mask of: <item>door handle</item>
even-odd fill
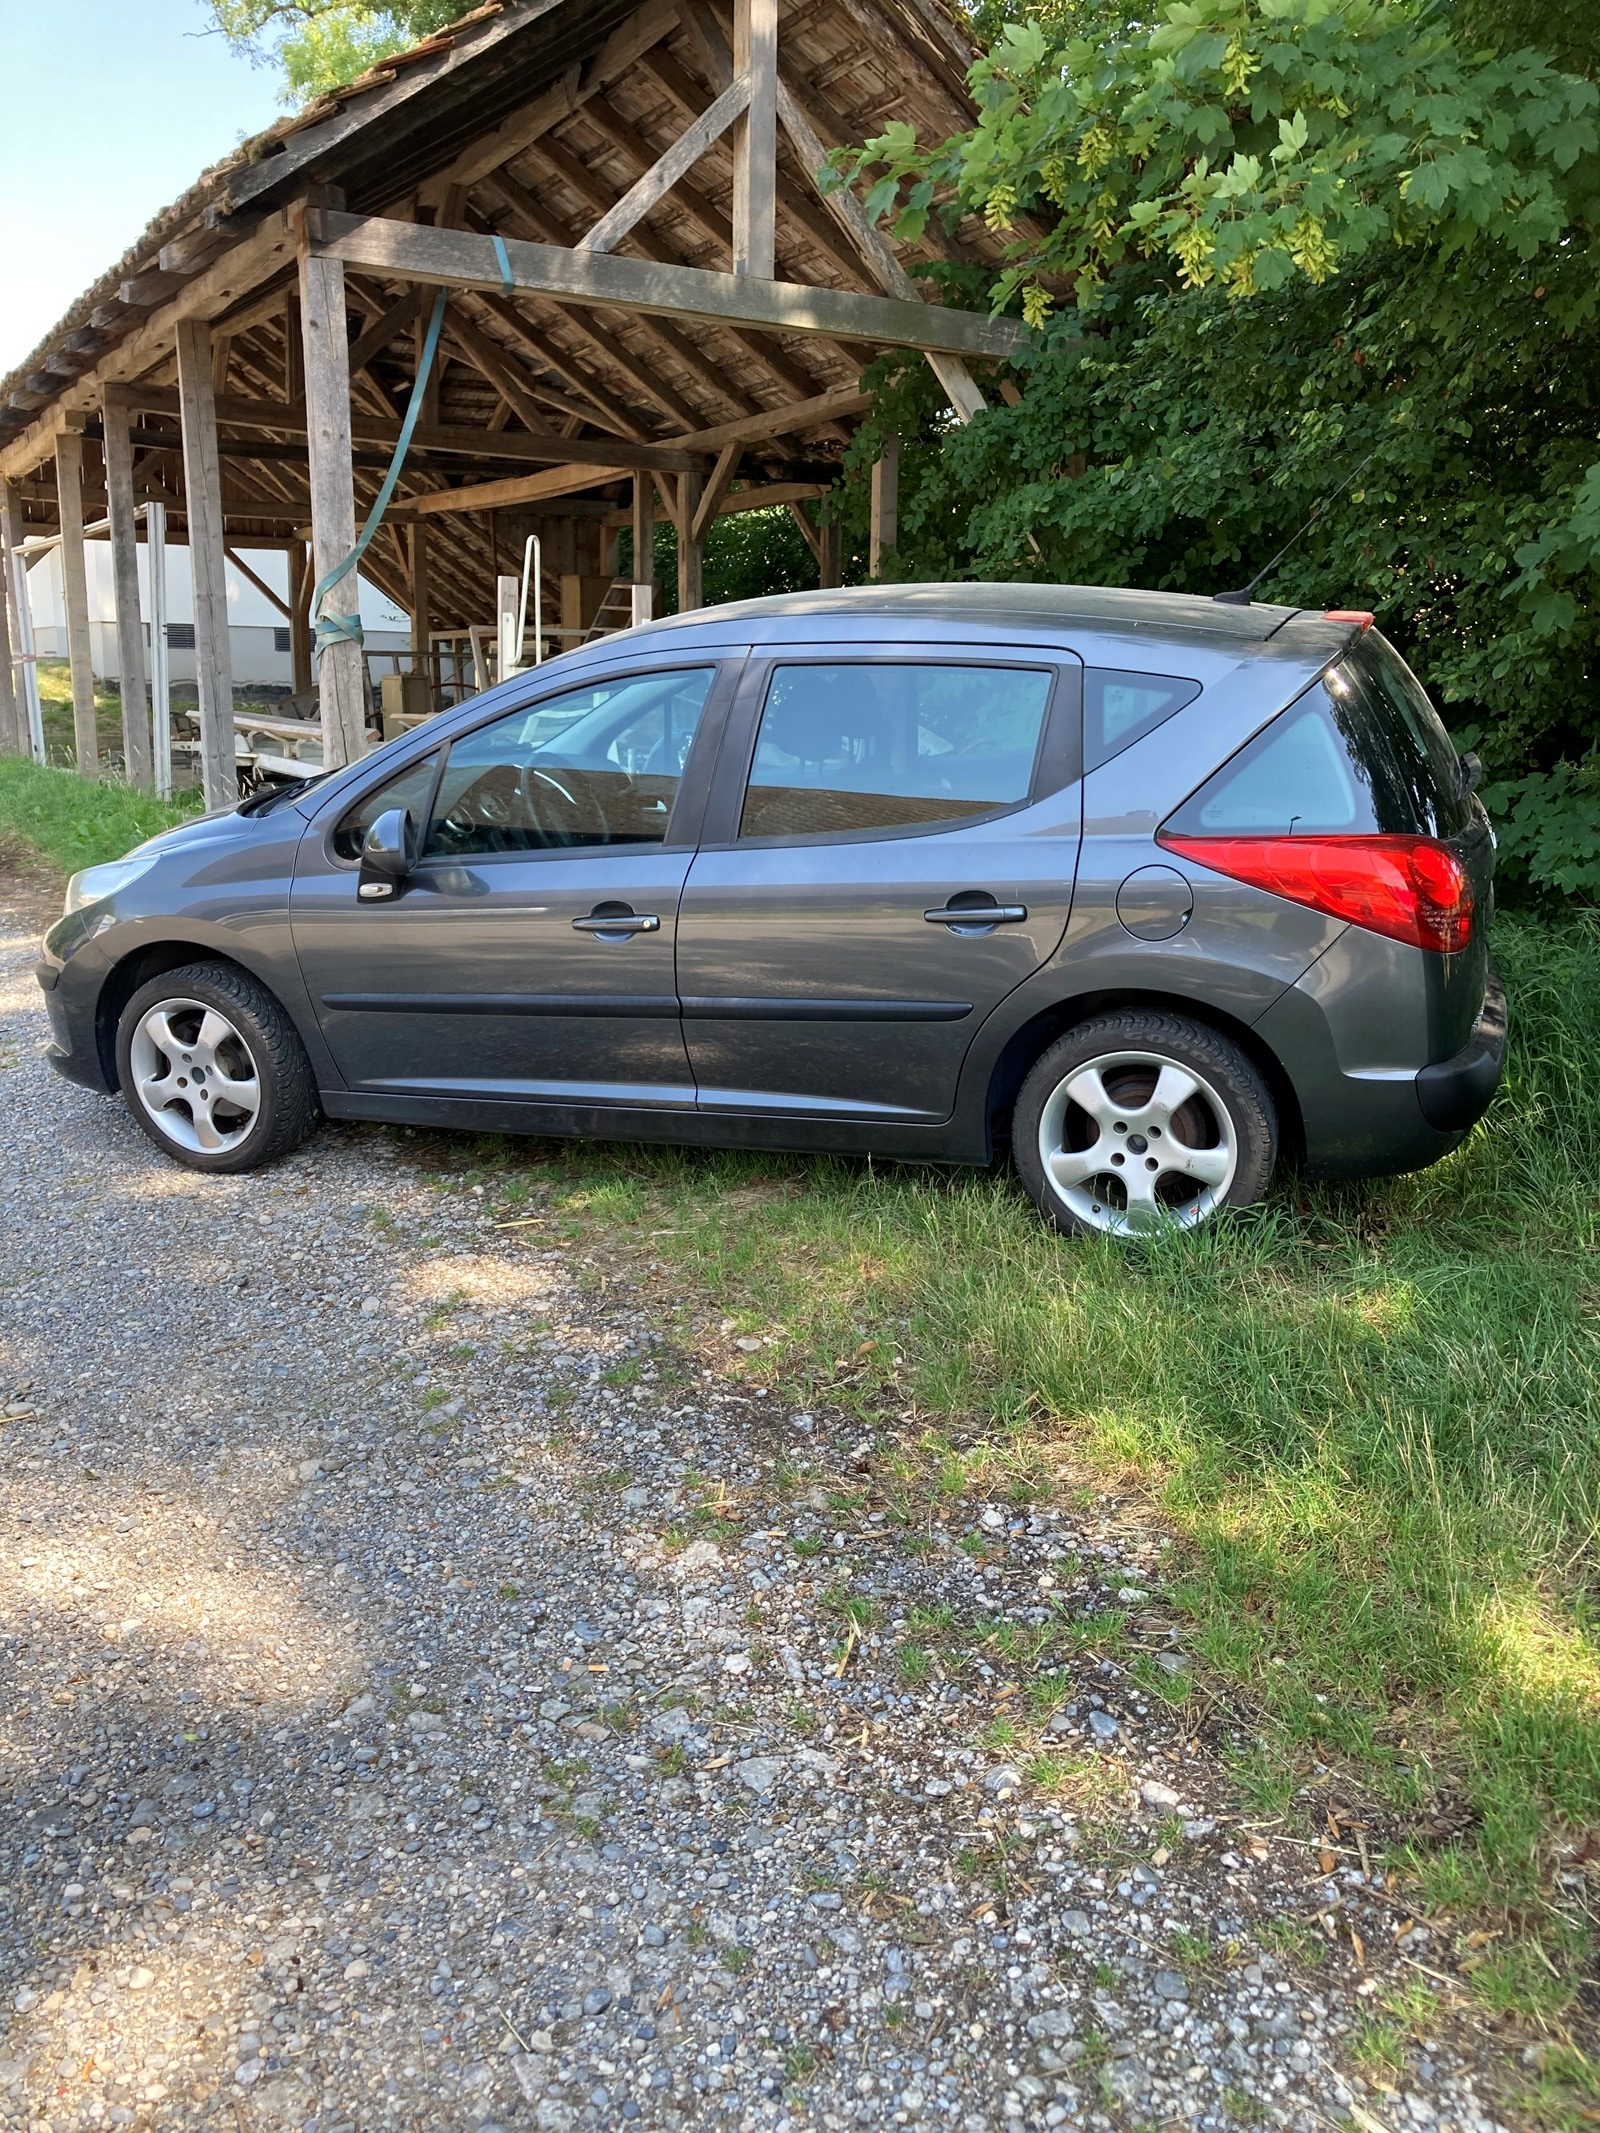
[[[1024,922],[1029,915],[1026,905],[970,904],[925,910],[923,914],[925,922],[950,926],[986,926]]]
[[[651,914],[636,914],[626,909],[615,909],[608,911],[602,908],[588,916],[573,919],[571,923],[574,930],[616,938],[659,931],[661,922],[658,916]]]

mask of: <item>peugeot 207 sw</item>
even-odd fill
[[[1453,1149],[1490,1100],[1501,1070],[1506,1010],[1487,952],[1494,839],[1464,766],[1417,680],[1365,616],[1104,589],[953,585],[824,592],[704,609],[593,643],[458,706],[339,772],[185,825],[73,880],[39,965],[61,1072],[123,1101],[159,1148],[197,1170],[242,1171],[285,1154],[325,1115],[512,1132],[597,1135],[987,1163],[1008,1145],[1026,1190],[1063,1231],[1193,1224],[1261,1198],[1280,1157],[1327,1177],[1413,1170]]]

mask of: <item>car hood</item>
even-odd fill
[[[162,856],[211,844],[232,841],[247,831],[252,818],[240,815],[236,808],[214,810],[187,820],[140,843],[124,856]]]

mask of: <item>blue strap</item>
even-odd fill
[[[501,275],[503,288],[507,300],[514,298],[516,291],[504,239],[499,233],[492,233],[492,242],[498,267]]]
[[[356,542],[347,557],[318,583],[309,606],[314,629],[313,654],[318,661],[331,644],[346,642],[363,643],[363,631],[358,613],[318,614],[322,602],[331,589],[356,566],[377,531],[393,495],[423,403],[424,394],[437,349],[449,293],[442,287],[436,295],[418,368],[389,468]]]

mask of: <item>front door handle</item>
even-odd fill
[[[925,922],[950,926],[982,927],[1023,922],[1028,918],[1028,907],[1018,904],[973,903],[925,910],[923,914]]]
[[[573,929],[612,939],[624,939],[633,935],[659,932],[661,923],[659,916],[651,914],[636,914],[626,905],[602,905],[596,907],[590,915],[572,919]]]

